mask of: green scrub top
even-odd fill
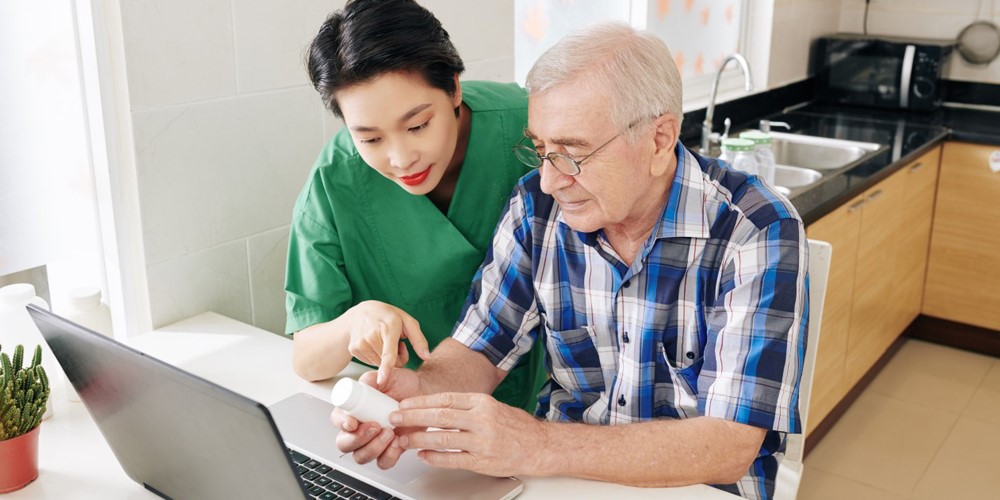
[[[521,139],[527,120],[527,99],[524,90],[514,84],[469,81],[462,83],[463,101],[472,111],[469,144],[446,216],[425,196],[413,196],[366,164],[360,157],[346,128],[336,135],[321,154],[295,205],[290,233],[286,278],[287,332],[292,333],[318,323],[331,321],[359,302],[375,300],[394,305],[418,320],[431,348],[450,335],[468,295],[472,279],[483,260],[500,215],[517,180],[531,169],[515,159],[511,147]],[[498,400],[534,413],[538,391],[547,379],[541,342],[512,370],[493,394]],[[409,368],[416,368],[421,361],[410,348]]]

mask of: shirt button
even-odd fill
[[[693,359],[695,358],[695,354],[692,352],[688,352],[687,351],[686,356],[689,359]]]
[[[630,286],[630,280],[626,280],[625,282],[624,280],[623,287],[625,288],[629,288]]]
[[[618,402],[619,406],[625,406],[626,404],[626,400],[624,396],[625,395],[620,395]]]
[[[624,332],[623,337],[623,342],[625,343],[629,343],[629,337],[627,332]]]

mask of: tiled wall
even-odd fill
[[[948,39],[956,37],[964,27],[977,19],[977,10],[981,10],[978,17],[1000,25],[1000,0],[872,0],[869,7],[868,22],[868,34]],[[1000,83],[1000,58],[985,66],[969,64],[955,54],[951,62],[948,78],[954,80],[973,81],[996,84]],[[841,0],[842,5],[839,29],[846,32],[862,32],[865,0]]]
[[[153,326],[157,327],[209,310],[279,333],[284,327],[284,266],[292,205],[321,147],[343,125],[323,109],[307,79],[302,62],[304,49],[330,10],[342,7],[344,1],[300,0],[279,3],[267,0],[121,1],[126,61],[134,132],[140,207]],[[513,6],[507,2],[458,2],[447,0],[421,1],[442,20],[469,68],[464,78],[509,81],[513,79]]]
[[[811,43],[817,37],[839,31],[841,0],[774,0],[767,87],[773,88],[804,79],[808,74],[808,60]]]

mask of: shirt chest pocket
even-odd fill
[[[700,363],[703,358],[706,339],[702,332],[705,331],[705,322],[691,306],[690,310],[683,311],[682,318],[690,318],[685,321],[674,323],[678,326],[665,328],[662,342],[663,352],[667,363],[674,369],[683,370]]]
[[[605,390],[605,382],[601,360],[601,356],[589,327],[560,331],[552,330],[545,326],[546,344],[552,360],[552,377],[564,390],[582,392],[601,392]]]

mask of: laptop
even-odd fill
[[[419,461],[411,450],[404,454],[397,466],[384,472],[374,464],[360,465],[335,447],[338,430],[328,420],[333,407],[329,402],[299,393],[268,407],[37,307],[28,306],[28,311],[127,475],[160,497],[181,499],[242,498],[280,499],[309,498],[335,499],[450,498],[495,500],[513,498],[523,490],[522,482],[514,478],[496,478],[465,471],[435,469]]]

